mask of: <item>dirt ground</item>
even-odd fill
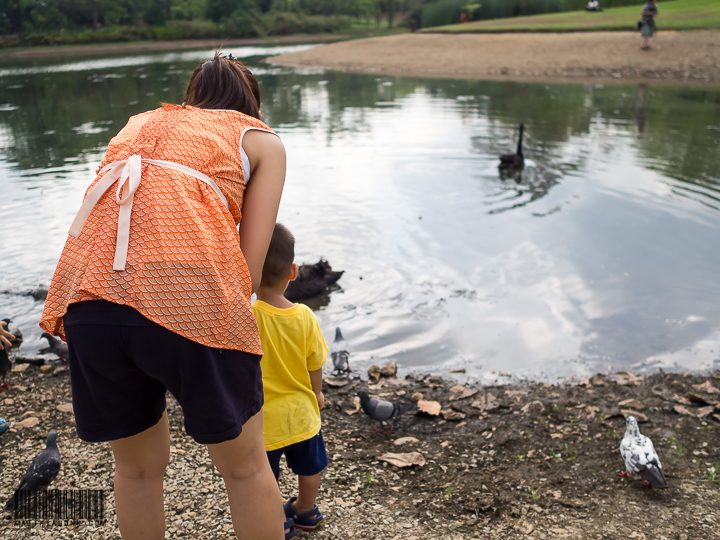
[[[485,387],[460,385],[463,375],[396,378],[384,378],[371,386],[367,380],[331,380],[322,422],[330,463],[323,477],[318,503],[327,518],[314,533],[300,533],[300,538],[331,539],[346,538],[399,540],[522,539],[707,539],[720,537],[720,468],[719,419],[720,377],[659,373],[645,378],[623,373],[596,376],[586,381],[553,385],[535,383]],[[12,389],[0,396],[0,414],[10,422],[11,430],[0,436],[0,503],[11,495],[27,465],[43,446],[48,430],[60,429],[59,445],[63,460],[61,472],[52,486],[64,489],[112,489],[112,462],[107,444],[83,444],[75,436],[67,373],[42,373],[38,367],[11,374]],[[172,442],[171,459],[166,478],[167,538],[215,539],[233,536],[224,488],[205,451],[185,435],[178,405],[168,399]],[[627,410],[634,410],[643,432],[653,438],[671,488],[663,492],[644,487],[639,479],[626,480],[617,476],[623,465],[618,449]],[[118,538],[111,493],[107,493],[108,523],[72,525],[16,522],[5,512],[0,523],[0,534],[7,539]],[[425,401],[438,401],[443,411],[438,417],[410,412],[396,420],[393,433],[373,431],[379,426],[357,410],[354,394],[361,387],[382,398],[406,402],[419,391]],[[378,458],[387,453],[419,453],[424,464],[400,468]],[[284,470],[280,486],[285,497],[294,495],[294,479]]]
[[[660,30],[652,41],[652,51],[640,51],[640,34],[628,32],[468,34],[405,34],[329,44],[305,51],[273,57],[270,61],[279,64],[320,66],[329,69],[382,74],[427,76],[459,78],[491,78],[527,80],[560,78],[626,80],[644,79],[720,83],[720,30],[706,30],[675,32]]]

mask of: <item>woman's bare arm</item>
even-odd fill
[[[248,266],[252,282],[252,289],[255,293],[261,279],[263,265],[276,220],[286,172],[286,155],[281,141],[276,135],[266,132],[251,130],[246,133],[243,139],[243,146],[251,164],[251,179],[244,195],[240,228],[240,245]]]

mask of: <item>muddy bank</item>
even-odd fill
[[[318,35],[288,36],[272,38],[249,38],[186,40],[131,43],[120,43],[42,47],[14,49],[0,49],[0,60],[7,59],[54,57],[65,56],[100,56],[122,54],[133,54],[149,52],[176,51],[209,48],[226,48],[240,46],[261,46],[284,45],[307,43],[323,43],[337,41],[350,38],[346,35],[322,34]]]
[[[513,80],[520,80],[625,81],[671,81],[677,84],[720,84],[720,30],[705,30],[678,32],[661,30],[653,41],[651,51],[640,51],[640,34],[629,32],[602,32],[547,34],[406,34],[330,44],[304,51],[273,57],[270,62],[291,65],[320,66],[328,69],[380,74]]]
[[[329,388],[323,417],[325,437],[331,461],[323,479],[318,502],[327,519],[315,533],[301,533],[300,538],[416,539],[529,538],[689,539],[718,537],[717,517],[720,513],[720,485],[707,469],[720,464],[719,374],[704,376],[659,373],[645,378],[622,374],[596,376],[579,384],[527,384],[456,388],[457,382],[437,377],[385,379],[374,385],[358,380]],[[0,414],[10,422],[12,430],[0,436],[0,502],[8,498],[32,457],[42,448],[47,430],[59,429],[63,465],[55,487],[112,489],[112,466],[107,445],[81,443],[74,434],[67,373],[43,373],[37,367],[12,375],[12,389],[0,396]],[[169,538],[215,539],[231,536],[232,527],[221,482],[204,449],[185,436],[177,404],[169,399],[172,442],[171,459],[166,479],[166,502]],[[643,432],[653,438],[672,489],[662,492],[643,487],[640,480],[627,481],[616,475],[623,465],[617,449],[628,409],[636,411]],[[361,387],[384,399],[408,400],[419,391],[425,401],[438,401],[443,412],[438,417],[409,413],[396,420],[393,433],[374,433],[377,424],[355,410],[354,392]],[[111,495],[107,496],[109,522],[101,526],[38,526],[32,529],[3,519],[0,526],[5,538],[118,538]],[[425,464],[401,468],[377,459],[386,453],[419,453]],[[293,479],[283,471],[282,495],[294,495]]]

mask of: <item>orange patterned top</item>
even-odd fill
[[[112,139],[102,160],[101,167],[139,155],[144,159],[172,161],[191,168],[212,178],[228,200],[228,208],[210,186],[176,170],[143,163],[140,183],[134,195],[126,265],[123,271],[113,271],[119,207],[114,189],[109,189],[98,201],[77,238],[69,236],[54,274],[40,323],[44,330],[64,338],[63,318],[70,304],[86,300],[101,299],[133,307],[149,319],[176,333],[207,346],[262,354],[259,332],[250,307],[251,279],[239,242],[238,226],[246,185],[240,148],[243,134],[248,129],[271,130],[260,121],[236,111],[222,111],[167,105],[161,108],[132,117],[118,135]],[[106,172],[97,177],[92,188]]]

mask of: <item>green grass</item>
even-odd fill
[[[512,32],[538,32],[611,31],[634,30],[639,19],[642,1],[636,6],[610,8],[600,13],[590,13],[583,11],[578,11],[479,21],[465,24],[460,24],[424,29],[422,32],[465,33]],[[658,30],[681,30],[711,28],[720,28],[720,0],[676,0],[669,2],[658,2],[659,15],[656,21]]]

